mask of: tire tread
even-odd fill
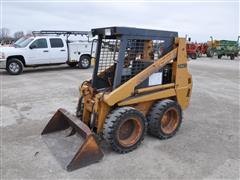
[[[153,105],[149,113],[147,118],[148,120],[148,133],[151,135],[156,137],[160,139],[166,139],[170,138],[175,135],[179,128],[181,124],[182,120],[182,112],[181,108],[178,103],[174,101],[169,99],[167,99],[159,101]],[[164,133],[160,130],[160,119],[163,115],[166,110],[170,107],[174,107],[173,106],[177,108],[179,112],[180,116],[180,121],[178,126],[174,132],[168,135]]]
[[[115,151],[122,154],[125,153],[127,153],[135,149],[140,145],[144,138],[144,136],[146,132],[146,128],[147,126],[145,118],[141,113],[134,108],[132,107],[119,107],[121,108],[116,108],[116,109],[109,113],[105,121],[103,131],[103,136],[105,140],[112,148]],[[117,144],[114,139],[114,131],[117,125],[118,125],[118,121],[127,113],[138,113],[144,120],[144,128],[142,136],[137,143],[130,148],[124,149],[126,148],[123,148],[118,145]]]

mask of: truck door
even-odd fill
[[[61,38],[49,38],[50,44],[50,51],[51,59],[51,63],[65,63],[68,59],[68,54],[66,45]]]
[[[46,38],[40,38],[35,40],[29,45],[29,49],[27,54],[26,55],[26,64],[30,65],[41,64],[46,64],[50,63],[49,50]]]

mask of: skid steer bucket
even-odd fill
[[[42,133],[44,142],[45,142],[50,150],[56,157],[56,158],[67,171],[70,171],[89,165],[102,159],[103,155],[102,151],[98,145],[91,131],[87,125],[86,125],[76,117],[67,112],[65,109],[58,109],[58,110],[47,124]]]

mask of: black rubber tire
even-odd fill
[[[76,62],[74,63],[68,63],[68,66],[73,68],[74,66],[75,68],[78,63]]]
[[[144,115],[140,112],[134,108],[130,107],[121,107],[112,111],[107,117],[105,121],[103,132],[103,137],[107,143],[111,146],[113,150],[119,153],[124,154],[122,153],[127,153],[135,149],[140,145],[144,138],[146,132],[147,126],[146,119]],[[142,131],[138,137],[137,141],[133,144],[132,145],[127,147],[122,145],[121,144],[118,140],[117,136],[118,129],[121,125],[128,118],[129,120],[129,117],[133,117],[137,118],[142,127]]]
[[[148,133],[151,135],[156,137],[160,139],[166,139],[170,138],[175,135],[179,128],[181,124],[182,120],[182,111],[180,106],[177,102],[172,100],[171,100],[168,99],[157,102],[156,105],[155,103],[148,114]],[[174,108],[178,113],[179,117],[179,121],[177,126],[175,130],[169,134],[164,133],[162,129],[161,128],[161,121],[164,114],[169,108]]]
[[[192,58],[190,59],[197,59],[197,55],[198,54],[194,53],[193,54],[192,53],[190,57]]]
[[[214,50],[210,48],[208,48],[207,51],[206,55],[207,53],[207,57],[213,57],[214,53]]]
[[[80,58],[78,65],[79,65],[79,68],[84,69],[88,69],[91,65],[91,57],[87,55],[82,55]],[[84,64],[85,61],[86,64]]]
[[[218,55],[218,59],[221,59],[222,57],[222,55]]]
[[[12,75],[18,75],[22,73],[23,71],[24,65],[23,64],[19,59],[15,58],[11,58],[11,59],[7,61],[6,68],[7,72]],[[10,65],[13,63],[15,63],[19,66],[19,70],[15,72],[11,70]]]
[[[78,102],[78,104],[76,110],[76,117],[78,117],[81,121],[82,119],[84,107],[84,103],[83,98],[84,97],[80,96]]]
[[[234,60],[235,56],[234,55],[230,55],[230,59],[233,60]]]
[[[197,50],[196,53],[196,54],[198,58],[202,56],[201,52],[199,51],[201,50]]]

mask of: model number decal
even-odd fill
[[[186,62],[185,64],[180,64],[179,63],[178,68],[186,68],[187,66]]]

